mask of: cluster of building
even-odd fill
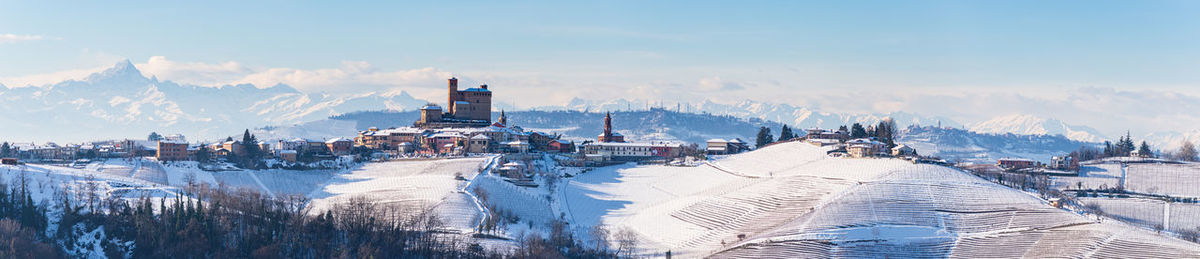
[[[606,113],[604,120],[604,127],[602,133],[598,135],[595,142],[586,142],[581,145],[583,159],[585,163],[592,164],[601,163],[658,160],[665,161],[680,157],[685,155],[687,146],[681,143],[669,142],[626,142],[624,136],[619,133],[613,131],[611,113]]]
[[[396,155],[402,154],[461,155],[469,153],[519,153],[535,151],[548,152],[574,152],[576,148],[573,142],[561,140],[560,136],[532,131],[526,131],[520,127],[508,125],[507,116],[502,112],[494,124],[491,119],[492,107],[492,94],[486,84],[478,87],[459,90],[457,78],[450,78],[447,85],[448,97],[445,109],[436,104],[429,104],[420,109],[420,118],[410,127],[404,127],[381,129],[374,127],[359,132],[353,141],[354,145],[364,147],[373,151]]]
[[[51,142],[42,144],[14,142],[10,144],[10,158],[26,161],[49,162],[58,162],[65,163],[83,159],[110,158],[118,158],[134,156],[146,156],[155,154],[156,141],[122,139],[124,140],[112,140],[98,141],[79,144],[67,144],[61,145]],[[177,134],[164,137],[165,141],[185,141],[184,136]]]
[[[153,149],[156,159],[160,161],[177,161],[198,160],[197,155],[202,148],[210,151],[211,158],[218,159],[226,158],[231,154],[243,154],[249,145],[253,145],[266,154],[289,162],[297,162],[301,153],[307,153],[317,160],[324,160],[333,159],[337,156],[350,154],[353,146],[353,140],[342,138],[336,138],[324,140],[317,140],[297,138],[288,140],[278,140],[274,146],[270,142],[264,141],[248,144],[241,141],[233,140],[210,144],[190,144],[186,141],[169,139],[157,141],[156,145]]]
[[[1054,170],[1067,171],[1079,171],[1079,163],[1073,156],[1055,156],[1051,158],[1050,163],[1044,164],[1035,160],[1023,158],[1001,158],[997,160],[996,166],[1002,169],[1013,171],[1029,169],[1037,169],[1041,168]]]
[[[887,144],[876,140],[872,138],[861,138],[851,139],[849,132],[843,129],[835,130],[815,128],[806,129],[806,136],[800,139],[807,143],[817,146],[834,146],[833,153],[850,157],[860,158],[886,156],[899,157],[913,157],[917,156],[916,150],[909,146],[902,144],[896,145],[889,148]]]
[[[505,118],[502,114],[500,121],[484,127],[461,127],[433,129],[434,128],[405,127],[384,129],[370,128],[364,131],[360,131],[354,139],[354,144],[378,151],[397,154],[436,154],[459,155],[470,153],[519,153],[535,151],[546,152],[562,152],[567,153],[576,151],[573,142],[560,140],[559,136],[538,132],[528,132],[518,127],[509,127],[505,125]]]

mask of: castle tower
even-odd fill
[[[448,99],[446,109],[448,111],[454,111],[454,104],[458,100],[457,96],[459,95],[458,88],[458,82],[457,78],[453,77],[448,80]]]

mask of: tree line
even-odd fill
[[[887,148],[891,148],[896,146],[895,142],[897,131],[895,122],[890,118],[885,118],[876,125],[869,125],[865,126],[860,123],[854,123],[849,127],[843,125],[839,127],[838,131],[847,133],[850,139],[868,138],[876,140],[886,144]],[[795,132],[789,127],[784,124],[781,128],[779,138],[775,138],[772,133],[771,128],[764,126],[759,128],[756,138],[756,148],[760,148],[773,143],[793,140],[804,136]]]
[[[1132,156],[1136,153],[1138,156],[1150,158],[1163,158],[1184,161],[1200,161],[1198,152],[1194,144],[1188,140],[1184,140],[1180,145],[1179,149],[1173,151],[1167,150],[1156,152],[1147,142],[1143,140],[1139,144],[1135,144],[1128,130],[1126,135],[1120,137],[1115,141],[1104,141],[1101,147],[1097,148],[1087,146],[1083,146],[1068,155],[1074,158],[1078,161],[1083,161],[1113,157],[1121,157]]]
[[[351,198],[325,211],[314,213],[307,198],[300,196],[269,197],[253,191],[218,186],[213,188],[203,184],[190,184],[175,195],[160,193],[135,197],[99,196],[95,184],[56,188],[53,200],[35,202],[23,171],[13,185],[0,183],[0,258],[63,258],[67,251],[84,241],[83,235],[94,230],[102,231],[105,238],[98,241],[107,258],[492,258],[515,257],[564,258],[614,258],[617,254],[585,246],[565,228],[565,222],[557,222],[558,227],[546,237],[534,234],[520,237],[515,250],[492,250],[463,235],[449,232],[431,208],[396,207],[374,202],[364,197]],[[61,219],[52,225],[50,217],[59,212]]]

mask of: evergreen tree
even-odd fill
[[[1104,141],[1104,148],[1103,153],[1104,157],[1110,157],[1114,156],[1115,151],[1112,142],[1108,141]]]
[[[851,126],[850,133],[850,138],[863,138],[867,137],[867,133],[864,127],[859,123],[855,123]]]
[[[896,147],[894,142],[895,138],[895,122],[888,118],[881,121],[875,129],[876,132],[875,135],[880,141],[886,144],[888,148]]]
[[[159,141],[163,139],[163,137],[157,133],[155,132],[151,132],[147,138],[147,140],[152,141]]]
[[[790,140],[796,137],[792,131],[787,125],[783,125],[781,129],[780,135],[778,141],[785,141]]]
[[[842,125],[840,126],[839,127],[838,131],[843,132],[847,132],[847,133],[851,131],[846,127],[848,126]]]
[[[248,128],[244,132],[241,142],[243,152],[240,156],[244,167],[257,168],[257,165],[261,163],[262,155],[256,137],[249,133]]]
[[[1197,151],[1195,146],[1189,141],[1184,141],[1182,146],[1177,154],[1179,160],[1188,161],[1197,161]]]
[[[1142,141],[1139,148],[1138,149],[1139,154],[1146,157],[1154,157],[1152,152],[1150,148],[1146,142]]]
[[[208,145],[203,144],[202,143],[195,154],[195,160],[201,163],[205,163],[210,161],[212,157],[212,153],[210,149],[209,151]]]
[[[11,149],[11,145],[7,142],[3,142],[0,146],[0,157],[10,157]]]
[[[774,138],[771,132],[770,128],[763,126],[765,127],[761,127],[757,135],[756,144],[756,148],[761,148],[768,144],[772,143]]]

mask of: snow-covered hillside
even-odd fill
[[[1124,249],[1135,249],[1140,254],[1167,256],[1200,256],[1200,246],[1120,224],[1096,222],[1090,218],[1050,207],[1037,197],[988,182],[953,169],[890,159],[839,159],[826,157],[823,149],[800,143],[783,143],[748,153],[718,159],[701,167],[627,166],[607,167],[573,178],[562,194],[567,217],[580,232],[596,224],[635,231],[643,243],[643,255],[661,255],[667,251],[686,258],[709,256],[746,258],[855,257],[1001,257],[1082,255],[1117,256]]]
[[[165,197],[172,196],[178,186],[194,181],[258,190],[270,196],[294,194],[311,198],[312,214],[359,196],[383,206],[400,206],[406,214],[429,208],[444,224],[446,233],[473,233],[490,210],[501,210],[520,222],[503,228],[495,238],[472,238],[493,249],[512,249],[517,243],[505,239],[533,232],[547,233],[552,220],[565,220],[570,231],[592,245],[592,228],[601,225],[613,232],[631,233],[637,240],[636,256],[661,256],[669,250],[675,257],[764,258],[849,257],[1049,257],[1078,256],[1119,257],[1130,254],[1152,257],[1200,257],[1200,246],[1116,221],[1098,222],[1092,217],[1050,207],[1039,197],[998,185],[951,168],[917,164],[897,159],[865,159],[835,158],[825,155],[829,148],[789,141],[742,154],[718,157],[694,167],[628,164],[596,168],[582,174],[578,168],[554,168],[549,156],[526,163],[550,172],[570,172],[563,182],[532,187],[519,187],[494,174],[480,173],[497,166],[499,157],[396,161],[349,166],[344,170],[316,171],[273,170],[210,172],[197,170],[192,162],[160,164],[146,160],[113,160],[97,162],[76,168],[36,165],[24,167],[0,166],[7,181],[22,173],[36,178],[34,185],[51,187],[87,179],[91,173],[110,195],[124,189]],[[1103,203],[1117,215],[1141,205]],[[1176,226],[1192,226],[1189,220]],[[1174,211],[1195,209],[1181,206]]]
[[[986,181],[953,169],[928,165],[914,165],[893,171],[874,179],[860,183],[838,194],[837,198],[821,205],[778,228],[754,235],[717,253],[716,258],[791,257],[839,257],[862,258],[899,257],[910,258],[998,258],[1121,257],[1135,255],[1142,257],[1182,258],[1200,256],[1200,246],[1113,221],[1097,222],[1094,218],[1051,207],[1037,197]]]
[[[460,159],[401,161],[370,163],[337,175],[318,185],[306,196],[313,199],[310,206],[315,214],[330,209],[334,205],[356,197],[363,197],[375,202],[381,206],[394,206],[410,213],[419,212],[418,208],[429,208],[434,210],[448,227],[465,233],[473,230],[480,216],[479,211],[471,197],[463,192],[469,182],[457,180],[456,176],[473,179],[492,158],[465,158]]]
[[[1060,120],[1043,118],[1031,115],[1013,114],[1014,115],[1001,116],[982,122],[970,124],[968,127],[971,131],[988,134],[1001,134],[1008,133],[1028,135],[1061,135],[1073,140],[1088,142],[1103,142],[1106,138],[1096,130],[1089,127],[1083,126],[1069,125]]]
[[[267,125],[287,125],[323,119],[332,115],[361,110],[401,110],[414,109],[426,103],[403,92],[367,93],[349,96],[337,96],[318,93],[303,93],[283,84],[265,88],[248,84],[211,87],[183,85],[146,77],[128,61],[123,61],[102,72],[96,73],[82,80],[71,80],[50,85],[13,88],[0,87],[0,110],[6,111],[0,118],[0,133],[7,141],[37,141],[74,142],[109,138],[142,137],[152,131],[163,133],[182,133],[194,139],[213,139],[237,133],[240,129],[261,127]]]

